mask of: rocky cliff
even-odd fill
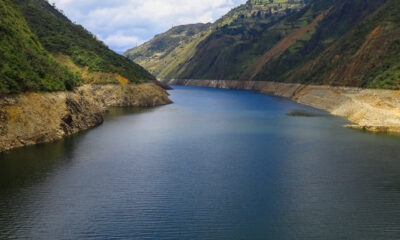
[[[153,83],[118,85],[113,84],[105,85],[85,85],[70,92],[34,93],[27,93],[15,95],[4,95],[0,96],[0,152],[19,147],[26,146],[58,140],[64,137],[98,125],[103,122],[102,112],[113,106],[126,106],[149,107],[171,103],[165,90]]]
[[[232,89],[256,90],[262,93],[285,97],[289,98],[299,103],[307,105],[330,112],[331,114],[347,118],[352,124],[345,125],[347,127],[374,132],[396,133],[400,134],[400,91],[368,89],[349,87],[322,86],[285,83],[271,82],[243,81],[219,80],[164,80],[163,82],[168,84]]]

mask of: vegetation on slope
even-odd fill
[[[400,89],[400,63],[399,59],[400,53],[400,6],[396,0],[388,0],[386,4],[357,24],[347,33],[319,55],[300,68],[293,71],[289,77],[290,81],[301,81],[305,83],[355,86],[373,88]],[[373,2],[377,4],[378,0]]]
[[[37,36],[43,47],[58,59],[57,55],[68,56],[77,67],[71,68],[71,64],[67,64],[70,70],[74,70],[80,69],[79,74],[84,78],[86,82],[95,83],[105,83],[109,82],[118,83],[117,77],[126,79],[130,82],[142,82],[155,78],[141,67],[124,57],[119,55],[112,51],[103,43],[95,38],[96,37],[81,26],[73,23],[45,0],[17,0],[18,6],[26,20],[32,32]],[[85,78],[89,73],[93,73],[91,78]],[[116,77],[107,77],[107,75],[112,75]],[[97,78],[92,76],[102,76]],[[65,62],[60,63],[65,64]]]
[[[157,38],[135,49],[135,55],[129,52],[127,54],[132,59],[146,66],[150,66],[149,70],[159,78],[173,78],[178,76],[188,78],[219,78],[223,76],[226,79],[233,79],[240,76],[240,72],[244,70],[257,56],[282,38],[281,33],[265,33],[265,30],[281,19],[286,15],[297,11],[303,7],[309,1],[301,0],[249,0],[247,3],[236,8],[231,11],[209,27],[185,40],[180,42],[179,46],[175,47],[173,51],[169,52],[160,59],[155,55],[145,49],[152,48]],[[257,41],[263,36],[266,41]]]
[[[272,26],[277,24],[289,14],[296,12],[303,8],[306,2],[298,0],[292,1],[274,0],[276,1],[258,1],[258,5],[253,3],[257,1],[249,1],[245,4],[234,9],[215,23],[216,27],[212,33],[197,46],[196,54],[182,65],[177,73],[178,78],[211,79],[238,79],[248,66],[252,63],[264,52],[272,47],[283,38],[294,30],[313,20],[311,17],[305,18],[303,22],[284,24],[279,28],[268,31]],[[166,78],[173,78],[174,71]]]
[[[18,93],[28,91],[49,91],[70,90],[84,83],[114,83],[143,82],[155,78],[144,69],[126,58],[115,53],[81,26],[74,24],[59,11],[45,0],[1,0],[0,5],[0,94]]]
[[[260,71],[255,73],[256,77],[250,80],[275,81],[287,81],[290,79],[296,82],[305,82],[309,81],[308,77],[300,78],[290,78],[291,74],[315,58],[324,51],[330,47],[345,34],[355,27],[357,24],[384,4],[385,0],[341,0],[337,1],[331,1],[327,7],[329,7],[329,13],[310,31],[302,36],[290,45],[285,50],[282,54],[276,55],[269,61],[264,63],[264,68]],[[315,0],[308,8],[313,8],[315,4],[326,3],[330,1]],[[346,51],[352,52],[352,48],[345,46]],[[359,46],[359,41],[352,46],[355,48]]]
[[[161,73],[161,69],[164,69],[167,62],[169,63],[173,60],[169,57],[177,55],[173,53],[179,52],[182,48],[183,50],[185,44],[189,43],[195,39],[199,37],[199,33],[207,30],[210,26],[210,24],[203,24],[195,24],[185,25],[174,27],[168,31],[162,34],[157,35],[150,41],[138,47],[131,49],[127,50],[124,55],[138,63],[142,66],[149,70],[153,74],[157,75]]]
[[[294,82],[375,88],[400,89],[400,63],[398,57],[400,53],[400,5],[397,0],[323,0],[301,1],[250,1],[234,9],[211,26],[203,35],[190,45],[180,45],[184,50],[182,55],[174,55],[174,62],[163,65],[158,76],[166,78],[193,79],[220,79]]]
[[[44,49],[35,35],[31,32],[24,19],[14,4],[12,0],[2,0],[0,3],[0,93],[3,94],[17,93],[27,91],[45,91],[70,90],[81,83],[79,78],[57,63]]]

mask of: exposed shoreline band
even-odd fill
[[[369,89],[365,89],[350,87],[324,86],[273,82],[253,81],[217,80],[192,80],[188,79],[184,80],[173,79],[171,80],[159,80],[162,82],[171,85],[180,85],[230,89],[253,90],[266,94],[271,94],[277,96],[285,97],[302,104],[327,111],[334,115],[344,117],[353,122],[345,127],[379,133],[391,133],[400,134],[400,91]]]

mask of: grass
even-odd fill
[[[79,25],[74,24],[45,0],[17,0],[19,8],[26,20],[32,32],[36,35],[43,46],[46,50],[55,55],[60,53],[71,57],[72,61],[79,66],[84,67],[88,67],[88,71],[93,72],[102,72],[119,74],[130,81],[136,83],[148,81],[155,78],[141,67],[125,57],[117,54],[108,48],[105,44],[98,40],[95,36]]]
[[[42,46],[39,40],[31,31],[23,17],[11,0],[2,0],[0,4],[0,94],[6,94],[17,93],[29,91],[47,91],[70,90],[81,84],[81,79],[56,62]]]

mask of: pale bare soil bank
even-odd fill
[[[353,123],[345,126],[351,128],[376,132],[400,133],[400,91],[365,89],[345,87],[322,86],[268,82],[246,81],[214,80],[161,80],[165,83],[173,85],[179,85],[196,86],[218,88],[233,89],[256,90],[262,93],[285,97],[289,98],[299,103],[327,111],[334,115],[344,117]]]
[[[121,85],[85,85],[71,92],[37,93],[29,93],[14,95],[8,95],[0,96],[0,152],[19,147],[54,141],[78,132],[98,125],[103,122],[102,112],[113,106],[126,106],[149,107],[171,103],[165,90],[153,83],[147,83],[138,85],[133,84]]]

